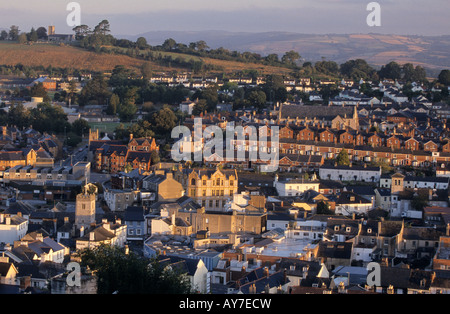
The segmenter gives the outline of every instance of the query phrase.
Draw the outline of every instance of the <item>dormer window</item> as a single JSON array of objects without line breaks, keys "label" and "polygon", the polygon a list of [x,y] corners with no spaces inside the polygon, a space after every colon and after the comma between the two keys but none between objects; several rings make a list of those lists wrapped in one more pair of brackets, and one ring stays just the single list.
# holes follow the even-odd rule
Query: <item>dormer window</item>
[{"label": "dormer window", "polygon": [[346,232],[350,232],[351,231],[351,227],[346,227]]},{"label": "dormer window", "polygon": [[335,226],[334,229],[334,231],[339,231],[339,226]]},{"label": "dormer window", "polygon": [[372,229],[370,228],[368,228],[367,231],[367,233],[372,233]]}]

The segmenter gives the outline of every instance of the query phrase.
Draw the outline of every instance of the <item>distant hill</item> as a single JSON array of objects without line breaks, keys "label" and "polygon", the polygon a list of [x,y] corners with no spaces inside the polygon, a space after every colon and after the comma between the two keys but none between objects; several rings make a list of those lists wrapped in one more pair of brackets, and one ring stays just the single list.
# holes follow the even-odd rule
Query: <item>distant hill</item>
[{"label": "distant hill", "polygon": [[194,41],[204,40],[210,47],[215,49],[221,47],[231,50],[255,52],[264,56],[274,52],[281,55],[290,50],[296,50],[307,61],[316,62],[323,58],[341,63],[351,59],[362,58],[375,66],[380,66],[393,61],[404,63],[410,62],[416,65],[421,65],[431,72],[435,72],[444,68],[450,68],[450,36],[425,36],[366,34],[306,34],[282,32],[272,32],[258,33],[242,32],[208,31],[193,32],[185,31],[154,31],[134,36],[123,36],[121,37],[135,40],[139,36],[145,37],[151,45],[160,45],[168,38],[172,38],[178,42],[187,44]]}]

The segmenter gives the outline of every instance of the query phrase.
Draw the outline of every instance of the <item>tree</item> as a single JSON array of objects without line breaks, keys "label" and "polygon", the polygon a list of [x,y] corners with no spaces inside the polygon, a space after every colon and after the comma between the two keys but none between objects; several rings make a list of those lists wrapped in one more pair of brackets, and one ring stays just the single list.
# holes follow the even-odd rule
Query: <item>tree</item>
[{"label": "tree", "polygon": [[152,76],[152,68],[150,63],[148,62],[144,62],[141,67],[141,73],[143,77],[145,80],[149,80]]},{"label": "tree", "polygon": [[450,86],[450,70],[446,69],[445,69],[441,71],[438,77],[438,79],[439,83],[444,85],[446,86]]},{"label": "tree", "polygon": [[106,20],[102,20],[94,29],[94,34],[99,34],[105,36],[110,33],[110,25],[109,21],[105,19]]},{"label": "tree", "polygon": [[88,25],[82,24],[83,25],[79,25],[73,28],[73,30],[76,34],[76,39],[80,40],[81,39],[85,38],[87,36],[91,33],[91,31]]},{"label": "tree", "polygon": [[296,65],[295,64],[295,62],[301,58],[301,57],[298,52],[292,50],[290,51],[285,53],[282,58],[282,62],[286,64]]},{"label": "tree", "polygon": [[270,55],[266,56],[265,60],[270,64],[274,64],[278,62],[279,62],[279,58],[277,54],[268,54]]},{"label": "tree", "polygon": [[325,61],[320,61],[316,62],[314,66],[315,70],[321,73],[329,75],[335,75],[339,73],[339,66],[336,62],[332,61],[327,61],[323,60]]},{"label": "tree", "polygon": [[160,162],[160,158],[159,153],[157,150],[155,150],[151,152],[151,162],[152,164],[156,164]]},{"label": "tree", "polygon": [[137,111],[137,107],[132,99],[125,99],[120,105],[118,109],[118,113],[120,120],[124,122],[128,122],[132,120],[133,116],[135,115]]},{"label": "tree", "polygon": [[28,40],[26,33],[23,33],[19,35],[18,38],[18,42],[19,44],[23,44],[27,42]]},{"label": "tree", "polygon": [[171,38],[167,39],[166,39],[163,44],[162,47],[165,50],[171,50],[176,47],[177,44],[175,40]]},{"label": "tree", "polygon": [[250,103],[256,107],[261,107],[265,105],[266,103],[266,95],[263,91],[259,91],[253,90],[255,91],[251,91],[247,98],[250,102]]},{"label": "tree", "polygon": [[418,66],[414,67],[414,65],[410,63],[407,63],[402,66],[403,71],[403,79],[408,82],[425,82],[426,80],[426,72],[424,68],[420,66]]},{"label": "tree", "polygon": [[340,71],[342,75],[348,78],[355,80],[360,80],[361,78],[365,80],[367,79],[371,79],[373,80],[378,78],[377,72],[370,66],[367,63],[364,59],[357,59],[355,60],[350,60],[346,62],[340,66]]},{"label": "tree", "polygon": [[14,25],[13,24],[10,28],[9,33],[9,39],[14,41],[18,40],[20,31],[18,26]]},{"label": "tree", "polygon": [[39,27],[36,31],[38,38],[39,39],[47,39],[47,29],[44,27]]},{"label": "tree", "polygon": [[30,32],[27,37],[28,40],[32,42],[36,42],[38,39],[38,34],[36,30],[35,30],[33,26]]},{"label": "tree", "polygon": [[120,99],[118,95],[114,93],[111,97],[108,104],[106,111],[107,114],[110,115],[116,115],[117,111],[120,105]]},{"label": "tree", "polygon": [[334,213],[330,208],[328,202],[320,201],[317,205],[316,213],[320,215],[333,215]]},{"label": "tree", "polygon": [[335,162],[336,160],[337,165],[342,166],[346,166],[350,165],[349,155],[348,154],[347,150],[343,149],[343,151],[342,149],[336,158]]},{"label": "tree", "polygon": [[83,88],[80,94],[80,104],[85,105],[91,102],[95,102],[100,105],[103,105],[110,96],[111,92],[108,90],[108,82],[102,74],[97,74],[89,81],[86,84]]},{"label": "tree", "polygon": [[48,96],[46,89],[44,87],[42,82],[40,82],[31,87],[30,92],[30,96],[33,97],[44,97]]},{"label": "tree", "polygon": [[129,134],[133,134],[134,137],[139,138],[145,138],[154,137],[154,133],[152,129],[152,126],[150,122],[146,120],[140,120],[136,123],[135,123],[128,127],[128,128],[124,134],[127,137],[129,137]]},{"label": "tree", "polygon": [[411,207],[416,210],[419,211],[423,211],[424,208],[428,205],[428,201],[426,196],[422,195],[414,195],[411,201]]},{"label": "tree", "polygon": [[388,79],[397,80],[401,79],[402,75],[402,67],[396,62],[392,61],[381,68],[378,75],[379,75],[380,79]]},{"label": "tree", "polygon": [[13,104],[10,108],[7,115],[8,121],[11,125],[15,125],[20,128],[29,126],[30,124],[30,120],[29,111],[25,109],[25,108],[22,103],[17,103],[19,104]]},{"label": "tree", "polygon": [[140,49],[144,49],[148,48],[148,44],[146,39],[143,37],[139,37],[136,42],[137,47]]},{"label": "tree", "polygon": [[97,290],[98,294],[110,294],[114,293],[123,294],[185,294],[190,293],[190,282],[187,276],[174,268],[165,267],[157,258],[149,259],[143,258],[132,252],[126,253],[122,248],[115,246],[101,245],[92,249],[85,249],[80,252],[82,267],[87,267],[96,274],[97,280]]},{"label": "tree", "polygon": [[2,30],[0,34],[0,40],[1,40],[3,41],[8,39],[8,32],[7,32],[4,30]]},{"label": "tree", "polygon": [[209,48],[205,41],[201,40],[195,43],[195,45],[198,51],[203,51]]},{"label": "tree", "polygon": [[159,111],[153,114],[149,122],[152,124],[155,134],[164,137],[169,137],[173,128],[177,125],[177,117],[171,109],[166,107]]},{"label": "tree", "polygon": [[80,118],[80,119],[75,120],[72,124],[72,128],[71,128],[74,133],[79,136],[82,136],[89,133],[90,127],[89,123],[85,120]]}]

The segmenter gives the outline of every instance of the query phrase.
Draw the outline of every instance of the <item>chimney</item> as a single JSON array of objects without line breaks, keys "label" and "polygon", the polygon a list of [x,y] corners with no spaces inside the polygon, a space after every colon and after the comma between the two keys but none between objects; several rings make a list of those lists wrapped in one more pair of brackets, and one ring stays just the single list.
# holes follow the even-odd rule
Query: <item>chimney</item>
[{"label": "chimney", "polygon": [[84,226],[81,226],[80,229],[80,237],[83,237],[84,235],[85,230]]},{"label": "chimney", "polygon": [[3,224],[4,222],[4,218],[5,214],[1,213],[0,216],[0,224]]},{"label": "chimney", "polygon": [[37,233],[36,236],[36,240],[42,242],[43,242],[43,234],[41,233]]},{"label": "chimney", "polygon": [[89,241],[95,241],[95,236],[94,231],[91,231],[89,234]]},{"label": "chimney", "polygon": [[446,227],[446,236],[449,237],[450,235],[450,223],[448,223]]},{"label": "chimney", "polygon": [[69,217],[64,217],[64,224],[69,223]]},{"label": "chimney", "polygon": [[10,225],[11,223],[11,217],[8,215],[6,215],[5,219],[5,223],[6,225]]},{"label": "chimney", "polygon": [[268,267],[264,267],[264,268],[263,272],[266,277],[269,278],[269,268]]},{"label": "chimney", "polygon": [[130,133],[129,138],[130,142],[133,138],[133,135],[134,134]]}]

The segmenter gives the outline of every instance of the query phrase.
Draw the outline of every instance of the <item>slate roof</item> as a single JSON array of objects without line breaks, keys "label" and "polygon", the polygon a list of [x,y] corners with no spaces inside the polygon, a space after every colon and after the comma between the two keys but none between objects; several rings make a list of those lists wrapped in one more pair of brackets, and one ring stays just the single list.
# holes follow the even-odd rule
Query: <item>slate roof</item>
[{"label": "slate roof", "polygon": [[352,247],[352,243],[342,242],[334,242],[328,241],[326,242],[320,242],[319,245],[317,255],[318,257],[331,258],[346,259],[350,259],[351,257]]},{"label": "slate roof", "polygon": [[353,114],[354,109],[350,107],[332,106],[318,106],[296,105],[284,105],[281,109],[281,118],[287,118],[287,117],[295,119],[296,117],[303,118],[307,117],[311,119],[315,117],[318,121],[323,119],[327,120],[331,120],[339,115],[343,118],[346,114],[350,118]]},{"label": "slate roof", "polygon": [[144,208],[139,206],[130,206],[125,210],[124,221],[144,221]]}]

